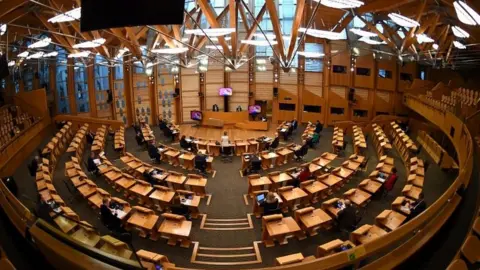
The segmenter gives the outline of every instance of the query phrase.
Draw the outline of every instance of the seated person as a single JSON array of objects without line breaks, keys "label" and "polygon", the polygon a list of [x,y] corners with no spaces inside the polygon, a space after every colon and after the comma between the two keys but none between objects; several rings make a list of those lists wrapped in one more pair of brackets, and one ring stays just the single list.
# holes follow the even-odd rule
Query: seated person
[{"label": "seated person", "polygon": [[398,178],[397,174],[397,170],[394,166],[392,169],[392,173],[389,175],[388,179],[384,182],[383,186],[384,192],[384,196],[385,196],[392,190],[393,190],[395,184]]},{"label": "seated person", "polygon": [[36,176],[36,172],[38,169],[39,164],[40,162],[40,158],[39,156],[35,156],[35,157],[31,162],[31,163],[27,165],[29,172],[32,177],[34,177]]},{"label": "seated person", "polygon": [[242,107],[240,105],[236,108],[236,112],[241,112],[242,111]]},{"label": "seated person", "polygon": [[102,201],[102,205],[100,207],[101,222],[108,228],[113,231],[120,231],[122,225],[121,221],[112,211],[115,207],[115,205],[111,202],[110,198],[104,197]]},{"label": "seated person", "polygon": [[261,160],[257,155],[253,155],[251,159],[250,165],[249,168],[249,173],[253,172],[257,172],[261,170]]},{"label": "seated person", "polygon": [[201,171],[199,172],[206,173],[207,161],[207,156],[203,154],[199,153],[195,156],[194,162],[196,170],[197,169]]},{"label": "seated person", "polygon": [[318,120],[317,120],[315,128],[315,132],[314,130],[315,133],[320,133],[323,129],[323,124]]},{"label": "seated person", "polygon": [[270,148],[274,149],[278,147],[279,143],[279,137],[278,133],[275,133],[275,137],[271,143],[267,143],[266,145],[266,149],[270,149]]},{"label": "seated person", "polygon": [[188,207],[180,202],[179,200],[175,200],[178,201],[170,206],[170,211],[174,214],[180,215],[184,216],[187,220],[191,220],[190,211]]},{"label": "seated person", "polygon": [[180,140],[180,145],[182,149],[193,152],[196,150],[194,146],[193,142],[188,142],[185,135],[183,135]]},{"label": "seated person", "polygon": [[277,198],[273,192],[269,192],[267,193],[267,197],[260,205],[262,208],[263,206],[263,215],[265,216],[277,213],[280,207],[280,204]]},{"label": "seated person", "polygon": [[315,144],[317,144],[319,141],[319,133],[314,132],[310,138],[309,136],[306,140],[306,144],[308,144],[310,148],[314,148]]},{"label": "seated person", "polygon": [[339,229],[344,230],[351,232],[355,230],[357,225],[361,218],[357,216],[357,212],[355,208],[352,205],[351,201],[349,200],[345,200],[344,205],[345,203],[345,208],[338,212],[337,219]]},{"label": "seated person", "polygon": [[167,124],[162,118],[159,122],[159,127],[161,131],[162,129],[162,131],[167,128]]},{"label": "seated person", "polygon": [[98,174],[99,172],[97,165],[95,162],[95,159],[97,159],[94,152],[91,152],[90,155],[87,160],[87,170],[92,173]]},{"label": "seated person", "polygon": [[420,193],[419,198],[415,203],[406,205],[410,210],[410,214],[407,218],[406,221],[408,221],[414,218],[426,210],[427,206],[427,205],[424,199],[424,194],[422,193]]},{"label": "seated person", "polygon": [[153,141],[148,144],[148,154],[151,159],[155,159],[158,162],[160,162],[160,159],[161,157],[157,148],[154,141]]},{"label": "seated person", "polygon": [[219,112],[219,106],[216,104],[214,104],[212,108],[212,111],[217,112]]},{"label": "seated person", "polygon": [[303,144],[301,148],[295,151],[294,154],[295,156],[300,158],[301,157],[305,156],[308,152],[309,145],[306,143],[304,144]]},{"label": "seated person", "polygon": [[283,133],[284,139],[286,142],[291,135],[293,131],[293,126],[291,123],[290,125],[286,131],[284,132]]},{"label": "seated person", "polygon": [[142,132],[138,131],[140,132],[137,132],[135,138],[137,142],[138,145],[142,145],[145,142]]},{"label": "seated person", "polygon": [[293,130],[296,130],[298,126],[298,122],[296,118],[294,118],[291,123],[291,125],[293,128]]},{"label": "seated person", "polygon": [[156,179],[153,176],[154,172],[155,174],[155,169],[151,168],[147,170],[144,170],[143,174],[142,174],[145,180],[146,181],[150,183],[152,185],[156,185],[158,184]]},{"label": "seated person", "polygon": [[301,172],[300,173],[298,177],[299,182],[301,183],[308,180],[312,177],[312,175],[308,167],[309,166],[305,166]]}]

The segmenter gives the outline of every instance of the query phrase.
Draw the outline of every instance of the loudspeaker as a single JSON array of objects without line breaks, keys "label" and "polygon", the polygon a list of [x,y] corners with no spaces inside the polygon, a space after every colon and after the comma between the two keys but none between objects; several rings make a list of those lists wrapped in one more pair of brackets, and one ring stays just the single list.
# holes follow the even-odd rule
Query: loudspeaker
[{"label": "loudspeaker", "polygon": [[157,25],[168,25],[172,24],[183,25],[184,13],[185,0],[164,1],[142,0],[137,0],[133,1],[129,0],[81,0],[81,15],[80,24],[82,32],[110,28],[114,28],[132,26]]},{"label": "loudspeaker", "polygon": [[354,100],[355,102],[355,90],[354,88],[350,88],[348,96],[348,100],[353,102]]},{"label": "loudspeaker", "polygon": [[176,97],[174,98],[179,97],[180,93],[180,89],[179,88],[175,88],[175,94],[174,92],[173,97]]},{"label": "loudspeaker", "polygon": [[274,97],[278,97],[278,89],[279,88],[275,87],[273,89],[273,95]]}]

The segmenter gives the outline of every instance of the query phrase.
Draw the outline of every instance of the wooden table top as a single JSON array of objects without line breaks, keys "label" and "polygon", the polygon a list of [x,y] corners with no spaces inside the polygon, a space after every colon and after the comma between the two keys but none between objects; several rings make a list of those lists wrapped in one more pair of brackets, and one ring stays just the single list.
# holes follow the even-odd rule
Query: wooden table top
[{"label": "wooden table top", "polygon": [[318,248],[325,252],[326,253],[328,253],[332,251],[337,248],[338,248],[345,243],[345,242],[339,239],[336,239],[334,240],[319,246]]},{"label": "wooden table top", "polygon": [[62,216],[59,216],[55,218],[54,221],[63,232],[67,234],[77,226],[77,223],[73,221]]},{"label": "wooden table top", "polygon": [[96,191],[96,186],[93,186],[86,184],[77,188],[78,191],[85,197],[87,197],[95,193]]},{"label": "wooden table top", "polygon": [[170,149],[170,150],[167,151],[166,150],[165,155],[172,157],[176,157],[180,155],[180,151]]},{"label": "wooden table top", "polygon": [[184,198],[181,199],[181,204],[186,205],[184,206],[198,207],[200,203],[200,196],[198,196],[194,195],[192,199],[188,199]]},{"label": "wooden table top", "polygon": [[306,192],[299,188],[293,188],[293,189],[286,191],[280,192],[280,195],[287,201],[293,201],[297,199],[303,198],[309,195]]},{"label": "wooden table top", "polygon": [[207,179],[203,177],[199,178],[193,178],[189,177],[185,183],[187,185],[194,186],[205,187],[207,184]]},{"label": "wooden table top", "polygon": [[183,184],[187,178],[186,176],[182,175],[178,176],[178,175],[169,174],[165,179],[165,181],[178,184]]},{"label": "wooden table top", "polygon": [[353,171],[349,169],[341,167],[339,168],[341,169],[337,172],[335,174],[343,178],[347,178],[350,177],[353,173]]},{"label": "wooden table top", "polygon": [[122,173],[115,170],[112,170],[104,174],[105,177],[112,181],[116,180],[122,177]]},{"label": "wooden table top", "polygon": [[124,189],[128,189],[133,186],[136,182],[136,180],[134,179],[129,178],[122,176],[122,177],[118,179],[115,183],[116,184],[124,188]]},{"label": "wooden table top", "polygon": [[192,226],[192,222],[190,221],[185,220],[179,221],[167,219],[165,219],[162,223],[158,230],[158,232],[166,234],[179,236],[184,237],[188,237],[190,234]]},{"label": "wooden table top", "polygon": [[330,174],[327,178],[319,180],[328,186],[333,186],[337,184],[343,180],[342,178],[332,174]]},{"label": "wooden table top", "polygon": [[130,188],[130,192],[131,191],[139,195],[143,196],[147,196],[153,189],[153,187],[149,185],[147,185],[141,184],[137,182],[134,186]]},{"label": "wooden table top", "polygon": [[120,157],[120,160],[125,163],[129,163],[130,161],[134,160],[134,157],[132,157],[127,155],[125,156]]},{"label": "wooden table top", "polygon": [[416,186],[423,187],[424,181],[424,177],[416,174],[410,174],[408,177],[407,182],[410,183],[411,183]]},{"label": "wooden table top", "polygon": [[308,167],[310,172],[313,173],[314,173],[319,170],[322,169],[322,166],[319,165],[315,163],[310,163]]},{"label": "wooden table top", "polygon": [[276,263],[279,265],[283,265],[295,263],[300,262],[304,260],[304,257],[302,253],[294,253],[296,254],[292,254],[276,258]]},{"label": "wooden table top", "polygon": [[283,220],[269,222],[266,224],[266,228],[270,236],[275,237],[273,236],[284,235],[290,233],[297,232],[301,230],[297,223],[295,221],[292,217],[285,217],[281,219]]},{"label": "wooden table top", "polygon": [[371,198],[371,194],[368,193],[360,189],[352,189],[346,192],[353,190],[355,191],[353,193],[349,195],[346,195],[347,198],[357,205],[362,205],[366,201]]},{"label": "wooden table top", "polygon": [[160,201],[168,203],[172,201],[173,197],[175,196],[175,192],[173,191],[165,191],[156,189],[150,194],[149,198]]},{"label": "wooden table top", "polygon": [[350,161],[346,161],[349,163],[346,166],[346,168],[351,170],[355,171],[359,168],[361,164],[356,162]]},{"label": "wooden table top", "polygon": [[320,158],[316,163],[317,165],[318,163],[318,165],[323,167],[328,165],[332,160],[323,158]]},{"label": "wooden table top", "polygon": [[267,177],[266,176],[262,176],[262,177],[254,179],[250,179],[250,185],[253,186],[259,186],[268,185],[272,184],[271,180]]},{"label": "wooden table top", "polygon": [[384,230],[374,225],[363,235],[358,237],[358,241],[362,244],[365,244],[377,238],[386,234],[388,233]]},{"label": "wooden table top", "polygon": [[268,152],[270,153],[262,154],[261,153],[261,157],[264,159],[273,159],[278,157],[278,155],[277,154],[273,152]]},{"label": "wooden table top", "polygon": [[283,172],[278,175],[273,176],[269,176],[272,182],[277,183],[281,183],[287,181],[292,180],[292,177],[286,173]]},{"label": "wooden table top", "polygon": [[381,188],[382,184],[376,181],[373,181],[369,179],[364,179],[358,186],[370,193],[373,194],[375,193]]},{"label": "wooden table top", "polygon": [[196,157],[195,156],[193,153],[183,153],[185,154],[181,154],[179,157],[180,159],[187,160],[191,161],[192,160]]},{"label": "wooden table top", "polygon": [[313,211],[303,215],[298,216],[300,220],[307,228],[311,228],[331,221],[332,219],[328,214],[321,209],[314,209]]},{"label": "wooden table top", "polygon": [[313,194],[327,189],[329,187],[319,181],[313,181],[312,184],[304,186],[303,185],[303,189],[307,191],[308,193]]},{"label": "wooden table top", "polygon": [[85,180],[81,180],[79,176],[77,176],[70,178],[70,179],[72,183],[75,187],[78,187],[86,183]]},{"label": "wooden table top", "polygon": [[276,153],[280,155],[285,156],[293,153],[293,151],[286,148],[283,149],[277,152]]},{"label": "wooden table top", "polygon": [[394,230],[400,226],[406,219],[408,217],[397,212],[390,210],[385,210],[378,216],[387,216],[384,218],[378,219],[379,224],[380,223],[386,227],[391,230]]},{"label": "wooden table top", "polygon": [[150,230],[152,230],[159,218],[159,216],[152,214],[147,214],[139,212],[135,212],[135,213],[131,215],[127,222],[132,225],[145,229]]}]

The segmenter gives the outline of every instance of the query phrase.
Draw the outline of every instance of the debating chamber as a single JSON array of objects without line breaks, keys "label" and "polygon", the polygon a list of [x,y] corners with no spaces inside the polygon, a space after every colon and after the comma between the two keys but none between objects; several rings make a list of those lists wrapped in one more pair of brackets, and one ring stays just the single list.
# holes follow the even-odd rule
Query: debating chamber
[{"label": "debating chamber", "polygon": [[288,270],[379,269],[480,270],[480,12],[479,0],[35,0],[0,0],[0,270],[62,269],[76,270],[105,269],[152,270],[209,269],[219,270],[254,269]]}]

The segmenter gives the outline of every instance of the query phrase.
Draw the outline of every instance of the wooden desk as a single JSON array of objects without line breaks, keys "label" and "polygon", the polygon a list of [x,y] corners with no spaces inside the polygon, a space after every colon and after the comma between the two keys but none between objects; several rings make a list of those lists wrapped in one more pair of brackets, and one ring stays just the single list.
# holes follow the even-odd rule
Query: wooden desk
[{"label": "wooden desk", "polygon": [[375,225],[370,225],[366,224],[354,231],[350,234],[351,240],[353,243],[358,244],[365,244],[377,238],[386,234],[387,234],[387,232],[379,227]]},{"label": "wooden desk", "polygon": [[289,148],[282,148],[275,151],[278,156],[276,160],[276,164],[277,166],[281,166],[285,164],[293,159],[293,151],[288,149]]},{"label": "wooden desk", "polygon": [[192,191],[197,195],[203,198],[206,196],[206,192],[207,178],[204,177],[199,175],[193,174],[189,174],[187,179],[185,183],[185,187],[187,191],[188,190]]},{"label": "wooden desk", "polygon": [[[258,202],[256,198],[258,195],[262,194],[266,197],[269,191],[270,190],[259,190],[261,191],[256,191],[253,193],[252,206],[252,211],[257,218],[260,218],[263,214],[264,211],[263,206],[261,206]],[[282,208],[283,204],[283,199],[275,192],[273,192],[274,195],[278,201],[279,205],[279,208]]]},{"label": "wooden desk", "polygon": [[241,156],[244,153],[248,152],[248,142],[241,140],[239,141],[235,141],[235,151],[237,156]]},{"label": "wooden desk", "polygon": [[307,198],[308,194],[306,192],[299,188],[294,188],[291,186],[286,186],[278,189],[278,191],[280,195],[284,201],[284,207],[287,208],[287,207],[291,209],[292,211],[296,209],[296,208],[299,204],[303,203],[303,199]]},{"label": "wooden desk", "polygon": [[398,196],[391,205],[392,209],[407,216],[410,215],[411,212],[409,207],[405,205],[407,205],[407,204],[411,205],[415,203],[415,201],[411,199],[407,198],[403,196]]},{"label": "wooden desk", "polygon": [[83,185],[77,188],[77,189],[84,198],[87,198],[95,193],[97,187],[95,183],[88,179],[86,179],[85,182],[86,182],[85,185]]},{"label": "wooden desk", "polygon": [[179,159],[183,160],[183,168],[187,170],[193,170],[194,166],[194,161],[195,155],[192,153],[188,152],[188,153],[181,154],[179,157]]},{"label": "wooden desk", "polygon": [[354,171],[343,167],[338,167],[332,171],[333,174],[344,179],[347,179],[353,175]]},{"label": "wooden desk", "polygon": [[279,156],[276,153],[272,152],[268,152],[266,153],[262,153],[260,157],[261,157],[262,161],[262,167],[265,171],[266,170],[270,168],[273,168],[273,164],[275,163],[271,162]]},{"label": "wooden desk", "polygon": [[282,173],[278,172],[273,172],[268,174],[269,179],[272,181],[273,185],[272,189],[276,189],[281,186],[285,186],[289,183],[287,182],[293,179],[289,174],[283,172]]},{"label": "wooden desk", "polygon": [[168,263],[169,261],[167,257],[163,255],[156,253],[148,251],[142,249],[137,251],[137,255],[142,259],[147,261],[155,263],[155,264]]},{"label": "wooden desk", "polygon": [[344,193],[345,200],[346,199],[348,199],[355,204],[360,207],[364,207],[370,200],[372,195],[360,189],[353,188]]},{"label": "wooden desk", "polygon": [[328,192],[329,192],[330,195],[333,192],[332,189],[339,189],[343,184],[343,180],[342,178],[332,174],[325,174],[316,178],[318,179],[316,180],[320,181],[326,185],[331,188]]},{"label": "wooden desk", "polygon": [[[193,218],[197,219],[200,213],[199,210],[200,199],[201,200],[200,196],[196,196],[192,191],[184,190],[176,190],[179,195],[181,204],[187,206],[191,212],[192,219]],[[188,197],[192,197],[190,199],[186,198]]]},{"label": "wooden desk", "polygon": [[317,203],[319,198],[323,199],[327,197],[328,190],[328,186],[317,180],[309,180],[301,183],[300,182],[300,186],[308,195],[309,200],[312,204]]},{"label": "wooden desk", "polygon": [[207,148],[210,155],[215,156],[215,157],[220,155],[220,150],[221,146],[220,145],[216,145],[216,143],[211,141],[207,144]]},{"label": "wooden desk", "polygon": [[97,188],[95,193],[88,198],[88,201],[91,206],[95,209],[99,209],[102,203],[104,198],[110,198],[111,196],[108,192],[100,188]]},{"label": "wooden desk", "polygon": [[315,209],[312,207],[309,207],[297,210],[296,210],[294,215],[295,219],[302,229],[302,230],[307,232],[311,236],[317,235],[317,230],[321,227],[327,229],[331,227],[330,223],[332,222],[332,218],[325,212],[321,209]]},{"label": "wooden desk", "polygon": [[163,211],[172,201],[175,195],[174,191],[166,187],[155,185],[154,187],[154,191],[150,194],[149,198],[152,200],[159,211]]},{"label": "wooden desk", "polygon": [[[333,198],[326,201],[321,204],[321,208],[328,213],[330,213],[333,217],[337,217],[339,212],[345,208],[344,200],[342,199],[337,198]],[[338,206],[338,202],[340,202],[341,206],[339,208]]]},{"label": "wooden desk", "polygon": [[129,249],[127,244],[108,235],[106,235],[101,237],[101,239],[106,243],[99,249],[101,250],[108,253],[128,259],[131,257],[133,251],[129,250]]},{"label": "wooden desk", "polygon": [[249,175],[248,178],[248,194],[252,199],[255,191],[265,190],[269,190],[272,183],[270,179],[268,177],[257,175],[259,174],[255,174],[253,175]]},{"label": "wooden desk", "polygon": [[424,177],[416,174],[410,174],[407,179],[407,183],[422,188],[424,184]]},{"label": "wooden desk", "polygon": [[401,214],[397,212],[390,210],[384,210],[383,212],[376,217],[375,221],[378,226],[386,228],[391,231],[395,230],[397,228],[404,223],[407,217],[407,216]]},{"label": "wooden desk", "polygon": [[[84,244],[89,246],[94,247],[97,245],[101,238],[94,230],[93,228],[86,226],[84,226],[80,225],[78,230],[74,232],[71,236],[72,237],[78,241]],[[91,225],[83,221],[80,223],[84,224]]]},{"label": "wooden desk", "polygon": [[121,178],[123,176],[121,171],[115,168],[111,168],[113,169],[104,174],[105,178],[109,181],[108,182],[112,184],[113,183],[117,180]]},{"label": "wooden desk", "polygon": [[282,215],[270,215],[262,218],[262,222],[265,227],[262,234],[262,239],[266,246],[270,247],[274,246],[274,240],[277,240],[281,246],[288,243],[286,236],[294,233],[298,233],[301,229],[292,217],[282,217]]},{"label": "wooden desk", "polygon": [[78,223],[65,217],[60,215],[55,218],[54,217],[54,221],[63,233],[67,234],[71,231],[78,226]]},{"label": "wooden desk", "polygon": [[135,184],[129,189],[131,193],[137,196],[138,198],[138,202],[140,205],[149,204],[149,200],[148,195],[152,192],[153,188],[149,183],[142,180],[137,180]]},{"label": "wooden desk", "polygon": [[327,256],[336,253],[336,250],[340,248],[340,247],[344,245],[348,245],[352,247],[356,246],[351,242],[347,240],[348,241],[343,241],[339,239],[337,239],[324,244],[317,247],[317,252],[316,257],[319,258]]},{"label": "wooden desk", "polygon": [[256,139],[252,138],[247,140],[248,144],[249,144],[247,152],[252,153],[258,153],[259,151],[259,143]]},{"label": "wooden desk", "polygon": [[418,200],[422,191],[422,189],[418,187],[411,185],[405,185],[404,189],[402,190],[402,194],[405,196],[414,200]]},{"label": "wooden desk", "polygon": [[145,238],[146,238],[149,233],[152,234],[151,237],[153,241],[156,237],[154,227],[159,217],[150,209],[138,206],[134,206],[131,212],[133,212],[128,220],[127,219],[127,224],[136,228],[140,231],[139,236]]},{"label": "wooden desk", "polygon": [[165,180],[166,181],[169,188],[173,190],[182,189],[184,189],[184,184],[186,180],[187,177],[182,174],[175,172],[170,171],[169,174]]},{"label": "wooden desk", "polygon": [[179,160],[178,156],[179,157],[181,153],[178,150],[170,149],[169,150],[164,153],[164,154],[168,159],[169,164],[173,166],[177,166],[180,164]]},{"label": "wooden desk", "polygon": [[280,257],[277,257],[275,261],[276,261],[276,265],[280,266],[283,265],[293,264],[295,263],[302,262],[304,259],[304,255],[303,257],[302,253],[294,253],[296,254],[292,254]]},{"label": "wooden desk", "polygon": [[365,179],[359,184],[359,188],[368,192],[373,195],[374,194],[378,192],[381,189],[382,185],[380,182],[371,180],[372,179]]},{"label": "wooden desk", "polygon": [[350,161],[346,161],[342,163],[342,167],[343,167],[350,170],[354,171],[354,172],[360,167],[361,163],[356,162],[349,160]]},{"label": "wooden desk", "polygon": [[186,220],[184,216],[167,213],[161,215],[165,218],[158,230],[159,233],[169,238],[168,243],[170,245],[175,246],[178,240],[180,241],[182,247],[187,248],[190,246],[191,242],[189,238],[192,226],[192,222]]}]

